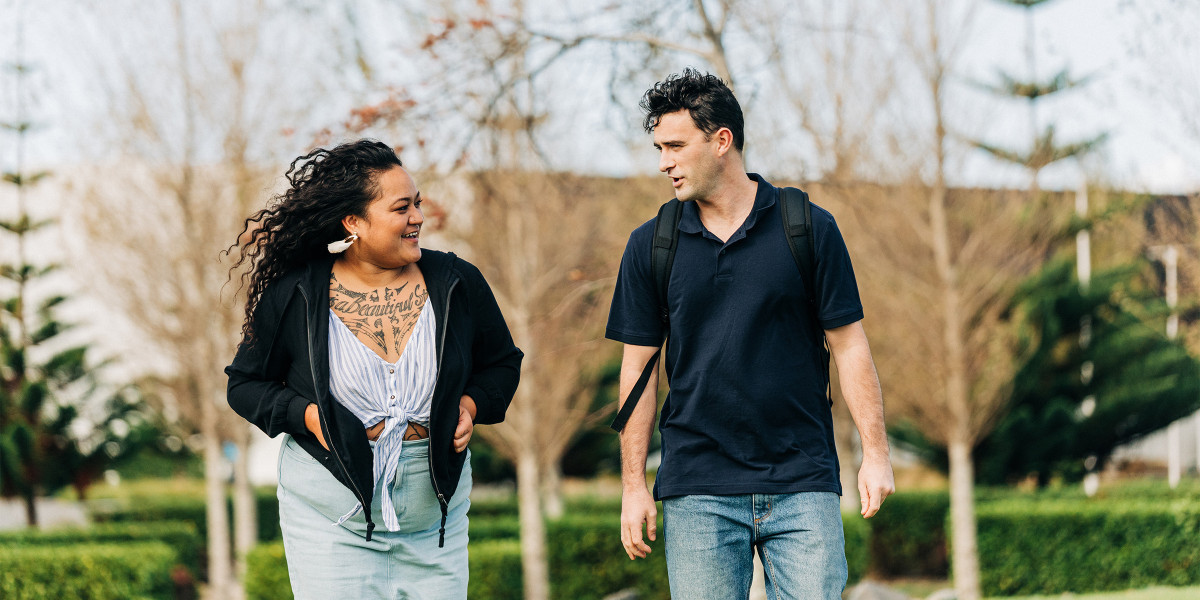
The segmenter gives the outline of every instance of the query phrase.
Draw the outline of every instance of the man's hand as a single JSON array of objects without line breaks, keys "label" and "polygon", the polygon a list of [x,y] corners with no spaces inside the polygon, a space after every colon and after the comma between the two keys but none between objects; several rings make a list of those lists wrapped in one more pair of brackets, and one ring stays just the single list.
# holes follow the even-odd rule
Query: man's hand
[{"label": "man's hand", "polygon": [[627,554],[632,561],[638,558],[645,558],[652,550],[648,544],[643,540],[643,525],[646,529],[646,538],[650,541],[656,541],[656,525],[657,511],[655,502],[644,485],[640,487],[626,488],[622,495],[621,532],[621,540]]},{"label": "man's hand", "polygon": [[324,449],[328,451],[330,449],[322,433],[317,407],[316,403],[309,403],[306,408],[304,417],[306,428],[313,434]]},{"label": "man's hand", "polygon": [[859,471],[858,484],[861,502],[861,513],[864,518],[870,518],[878,512],[885,498],[895,492],[895,486],[892,468],[888,459],[885,455],[883,458],[865,457]]},{"label": "man's hand", "polygon": [[454,434],[453,443],[454,448],[457,453],[465,451],[473,432],[473,428],[474,420],[477,408],[472,398],[464,394],[460,400],[459,415],[456,429]]}]

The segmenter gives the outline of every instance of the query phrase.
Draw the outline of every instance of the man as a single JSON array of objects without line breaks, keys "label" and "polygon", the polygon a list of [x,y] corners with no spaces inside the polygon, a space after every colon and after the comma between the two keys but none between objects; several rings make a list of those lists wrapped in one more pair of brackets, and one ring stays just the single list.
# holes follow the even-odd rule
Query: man
[{"label": "man", "polygon": [[[619,385],[623,400],[667,333],[666,370],[671,387],[660,421],[662,459],[651,498],[645,482],[645,467],[656,407],[657,374],[653,375],[620,437],[623,481],[621,540],[630,559],[646,556],[656,536],[656,500],[663,501],[666,562],[673,597],[689,600],[748,597],[755,548],[761,554],[770,598],[841,598],[847,575],[839,496],[841,490],[820,334],[814,327],[801,276],[788,245],[779,206],[779,190],[758,175],[746,173],[743,161],[743,116],[731,90],[716,77],[689,69],[654,85],[642,98],[646,129],[660,153],[659,169],[669,177],[683,208],[667,297],[669,332],[659,318],[656,284],[650,263],[654,220],[633,231],[623,256],[606,335],[625,344]],[[815,237],[817,317],[838,367],[840,386],[862,439],[864,457],[858,481],[864,517],[870,518],[894,489],[878,379],[862,324],[863,313],[850,260],[833,216],[813,204],[811,214]]]}]

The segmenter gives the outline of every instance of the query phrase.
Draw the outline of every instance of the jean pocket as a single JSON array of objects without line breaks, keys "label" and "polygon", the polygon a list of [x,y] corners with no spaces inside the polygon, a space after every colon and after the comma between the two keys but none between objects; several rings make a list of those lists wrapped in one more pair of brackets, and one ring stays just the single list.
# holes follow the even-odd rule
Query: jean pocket
[{"label": "jean pocket", "polygon": [[[328,470],[301,448],[293,444],[285,443],[281,453],[279,469],[279,487],[294,495],[334,523],[351,510],[358,502],[354,494],[332,475]],[[355,519],[363,519],[363,515],[357,515]]]},{"label": "jean pocket", "polygon": [[282,445],[281,454],[282,456],[301,463],[308,463],[317,465],[321,464],[319,460],[311,455],[293,438],[289,437]]},{"label": "jean pocket", "polygon": [[430,480],[428,465],[418,464],[411,460],[400,466],[392,496],[399,520],[401,531],[410,532],[426,531],[440,526],[441,513],[439,500]]}]

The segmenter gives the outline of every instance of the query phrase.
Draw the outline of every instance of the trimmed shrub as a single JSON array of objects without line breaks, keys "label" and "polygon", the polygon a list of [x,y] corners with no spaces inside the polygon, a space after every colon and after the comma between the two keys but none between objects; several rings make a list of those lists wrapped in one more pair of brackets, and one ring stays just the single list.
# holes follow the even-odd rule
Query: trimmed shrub
[{"label": "trimmed shrub", "polygon": [[[124,502],[114,503],[107,501],[96,503],[90,512],[93,521],[98,523],[109,522],[119,523],[157,521],[186,521],[194,524],[201,540],[206,539],[206,508],[204,497],[169,496],[160,498],[134,498]],[[281,539],[278,504],[274,489],[263,488],[255,491],[258,540],[262,542]],[[233,515],[232,499],[227,499],[227,514]]]},{"label": "trimmed shrub", "polygon": [[[579,600],[599,600],[622,589],[637,589],[640,599],[670,599],[661,518],[658,524],[660,535],[647,559],[630,561],[619,544],[619,511],[609,511],[607,515],[575,514],[546,524],[550,576],[552,597]],[[472,515],[468,550],[470,558],[469,598],[503,599],[523,597],[518,519],[509,516],[490,518]],[[278,600],[292,597],[281,543],[259,545],[249,556],[246,590],[248,600]],[[867,570],[871,532],[868,524],[855,513],[847,513],[843,515],[850,585],[860,580]]]},{"label": "trimmed shrub", "polygon": [[26,530],[0,532],[0,547],[57,546],[70,546],[76,544],[160,541],[175,551],[177,561],[189,570],[192,576],[199,576],[202,563],[202,544],[194,524],[182,521],[164,521],[140,523],[103,523],[80,529]]},{"label": "trimmed shrub", "polygon": [[40,600],[44,598],[86,598],[92,600],[169,599],[175,595],[170,570],[176,559],[176,552],[161,541],[121,544],[83,544],[0,547],[0,597],[9,600]]},{"label": "trimmed shrub", "polygon": [[[258,542],[265,542],[281,540],[282,536],[279,514],[279,506],[275,488],[263,488],[255,490],[257,535]],[[229,512],[232,516],[232,504]]]},{"label": "trimmed shrub", "polygon": [[889,496],[880,511],[867,522],[870,529],[870,570],[880,577],[920,577],[945,578],[949,570],[947,549],[946,522],[949,511],[949,496],[945,491],[934,492],[904,492]]},{"label": "trimmed shrub", "polygon": [[520,545],[518,540],[492,540],[478,543],[472,541],[468,547],[470,571],[468,585],[468,598],[482,598],[492,600],[521,600],[523,596],[523,583]]},{"label": "trimmed shrub", "polygon": [[519,518],[506,516],[494,517],[478,517],[472,514],[470,518],[469,535],[470,545],[481,542],[500,540],[517,540],[520,536]]},{"label": "trimmed shrub", "polygon": [[469,515],[473,521],[477,517],[485,518],[490,517],[511,517],[516,518],[518,514],[518,506],[515,497],[506,497],[502,498],[493,498],[485,500],[476,500],[472,499],[469,511]]},{"label": "trimmed shrub", "polygon": [[570,515],[583,514],[599,515],[603,516],[614,515],[620,515],[622,506],[620,497],[606,497],[582,496],[580,497],[568,499],[565,503],[565,512]]},{"label": "trimmed shrub", "polygon": [[291,600],[293,596],[282,541],[256,545],[246,556],[246,575],[244,579],[244,587],[247,600]]},{"label": "trimmed shrub", "polygon": [[978,512],[978,545],[981,561],[983,591],[987,595],[1011,595],[1077,593],[1146,587],[1152,585],[1182,586],[1200,584],[1200,546],[1196,542],[1200,534],[1200,502],[1177,500],[1169,503],[1107,501],[1089,504],[1063,501],[1037,503],[1010,501],[981,506]]},{"label": "trimmed shrub", "polygon": [[[621,497],[604,497],[584,496],[575,498],[568,498],[565,502],[565,515],[605,515],[620,514],[621,506]],[[517,501],[515,497],[510,496],[501,498],[492,498],[485,500],[472,500],[470,511],[470,517],[508,517],[517,518],[519,513]]]},{"label": "trimmed shrub", "polygon": [[[490,600],[519,600],[523,597],[521,555],[519,541],[514,539],[473,542],[468,545],[470,571],[468,590],[468,598],[486,598]],[[247,600],[289,600],[293,598],[282,542],[274,542],[256,546],[247,556],[247,575],[245,579],[245,589]]]},{"label": "trimmed shrub", "polygon": [[848,572],[848,586],[856,583],[864,577],[869,569],[871,557],[871,546],[870,542],[872,534],[871,525],[856,512],[843,512],[842,516]]},{"label": "trimmed shrub", "polygon": [[641,599],[670,599],[666,569],[661,516],[658,522],[659,539],[652,544],[653,551],[644,559],[631,561],[622,549],[620,541],[620,516],[618,510],[605,516],[593,515],[572,515],[547,523],[548,554],[552,597],[585,600],[598,600],[621,589],[636,588]]}]

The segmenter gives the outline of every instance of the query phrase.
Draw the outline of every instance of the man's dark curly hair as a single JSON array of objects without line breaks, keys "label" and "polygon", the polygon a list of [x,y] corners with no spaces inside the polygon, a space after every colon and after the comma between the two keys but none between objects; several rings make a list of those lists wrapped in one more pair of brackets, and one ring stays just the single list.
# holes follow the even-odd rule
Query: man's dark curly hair
[{"label": "man's dark curly hair", "polygon": [[229,273],[248,263],[240,279],[241,287],[248,287],[242,334],[245,339],[253,339],[253,319],[264,290],[288,271],[327,254],[326,244],[345,238],[348,234],[340,221],[349,214],[365,217],[368,205],[378,193],[378,176],[402,164],[392,147],[375,140],[362,139],[327,149],[317,149],[292,161],[286,175],[291,185],[287,190],[271,199],[266,207],[247,218],[238,240],[227,249],[226,254],[238,249],[238,258]]},{"label": "man's dark curly hair", "polygon": [[734,146],[740,153],[744,149],[744,120],[740,105],[727,85],[719,77],[688,67],[680,74],[672,74],[649,89],[641,99],[640,105],[646,115],[643,126],[647,133],[652,133],[662,116],[682,110],[687,110],[697,128],[710,136],[723,127],[731,129]]}]

